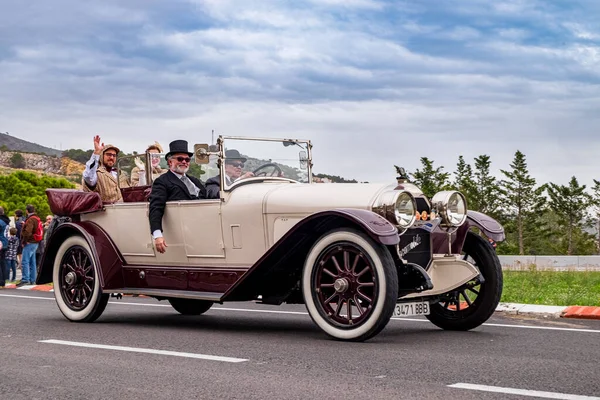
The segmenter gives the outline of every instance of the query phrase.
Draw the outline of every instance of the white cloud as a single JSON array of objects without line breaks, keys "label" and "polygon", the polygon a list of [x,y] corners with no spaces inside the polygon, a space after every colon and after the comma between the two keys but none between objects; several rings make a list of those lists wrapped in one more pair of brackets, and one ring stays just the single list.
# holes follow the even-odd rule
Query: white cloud
[{"label": "white cloud", "polygon": [[301,1],[213,0],[190,2],[135,1],[124,3],[109,0],[89,7],[78,2],[59,0],[59,12],[38,0],[30,8],[13,6],[14,18],[0,29],[0,84],[6,96],[0,97],[0,130],[50,146],[91,148],[91,137],[98,132],[127,151],[139,150],[155,139],[167,144],[178,137],[194,142],[209,141],[211,128],[223,134],[309,138],[315,143],[316,171],[369,181],[394,180],[393,164],[401,164],[411,170],[419,167],[419,158],[425,155],[453,172],[459,153],[470,159],[481,154],[491,154],[494,169],[507,168],[516,150],[524,151],[537,180],[566,183],[573,174],[585,183],[600,177],[589,164],[600,148],[596,130],[599,123],[600,46],[591,11],[578,12],[576,8],[564,10],[544,2],[475,0],[432,7],[426,3],[355,0]]}]

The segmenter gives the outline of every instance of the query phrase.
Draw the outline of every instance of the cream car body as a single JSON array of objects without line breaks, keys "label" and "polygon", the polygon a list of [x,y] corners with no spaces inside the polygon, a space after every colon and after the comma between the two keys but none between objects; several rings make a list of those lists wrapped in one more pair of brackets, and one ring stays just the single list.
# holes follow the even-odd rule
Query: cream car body
[{"label": "cream car body", "polygon": [[[402,179],[397,183],[313,183],[311,145],[309,141],[220,137],[217,146],[196,145],[197,161],[221,181],[219,198],[167,203],[163,219],[163,234],[168,245],[166,253],[158,253],[154,248],[148,220],[147,187],[122,188],[125,203],[97,204],[92,194],[48,191],[56,217],[38,282],[54,281],[61,311],[71,320],[92,321],[102,313],[109,293],[141,294],[169,300],[176,310],[185,314],[198,314],[209,310],[211,303],[238,300],[260,300],[270,304],[305,303],[313,320],[329,335],[343,340],[365,340],[382,330],[393,312],[401,312],[404,306],[418,307],[407,315],[423,314],[445,329],[470,329],[481,324],[493,312],[501,291],[501,273],[496,255],[468,230],[473,226],[498,241],[504,237],[502,227],[490,218],[478,213],[467,212],[462,194],[443,191],[430,200],[414,185]],[[299,167],[289,167],[290,158],[276,163],[268,154],[252,159],[257,176],[237,181],[230,186],[225,185],[223,165],[227,162],[226,143],[233,142],[239,146],[246,142],[286,147],[288,152],[300,146]],[[469,289],[478,294],[475,298],[468,296]],[[249,146],[253,150],[260,154],[261,148]],[[270,175],[263,171],[270,168],[274,169]]]}]

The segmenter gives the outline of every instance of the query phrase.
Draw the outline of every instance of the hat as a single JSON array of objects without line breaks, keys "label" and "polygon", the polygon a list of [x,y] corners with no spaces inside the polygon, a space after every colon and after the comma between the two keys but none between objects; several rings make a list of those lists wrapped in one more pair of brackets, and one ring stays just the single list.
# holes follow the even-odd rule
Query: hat
[{"label": "hat", "polygon": [[180,153],[184,153],[188,154],[189,158],[193,156],[193,153],[188,151],[188,142],[184,140],[174,140],[176,141],[172,141],[169,145],[169,152],[164,156],[167,158],[169,157],[173,154]]},{"label": "hat", "polygon": [[226,161],[235,159],[240,160],[245,163],[247,159],[241,156],[241,155],[238,150],[232,149],[230,150],[226,150],[225,153],[225,157]]},{"label": "hat", "polygon": [[104,155],[104,153],[110,149],[114,149],[117,154],[120,152],[120,149],[117,147],[111,144],[108,144],[104,146],[102,150],[102,155]]},{"label": "hat", "polygon": [[146,150],[147,151],[154,149],[156,149],[159,153],[163,153],[163,149],[161,145],[156,141],[155,140],[154,144],[149,145]]}]

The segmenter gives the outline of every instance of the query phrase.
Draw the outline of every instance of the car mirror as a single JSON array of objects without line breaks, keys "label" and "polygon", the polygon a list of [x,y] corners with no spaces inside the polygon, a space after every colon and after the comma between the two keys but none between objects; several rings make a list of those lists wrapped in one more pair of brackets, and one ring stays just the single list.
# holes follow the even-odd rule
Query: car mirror
[{"label": "car mirror", "polygon": [[308,159],[306,151],[300,151],[299,154],[300,169],[305,170],[307,169]]},{"label": "car mirror", "polygon": [[210,154],[209,149],[209,145],[207,144],[195,144],[194,147],[194,162],[197,164],[208,164],[209,162],[209,156]]}]

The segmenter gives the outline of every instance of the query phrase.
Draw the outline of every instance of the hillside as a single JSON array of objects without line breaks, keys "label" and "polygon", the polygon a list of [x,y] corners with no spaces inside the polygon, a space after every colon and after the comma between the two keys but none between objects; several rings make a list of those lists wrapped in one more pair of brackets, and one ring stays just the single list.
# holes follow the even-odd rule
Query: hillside
[{"label": "hillside", "polygon": [[60,157],[62,153],[61,151],[23,140],[11,135],[4,133],[0,133],[0,149],[5,150],[11,150],[23,152],[28,153],[36,153],[40,154],[43,153],[50,156],[55,156]]}]

